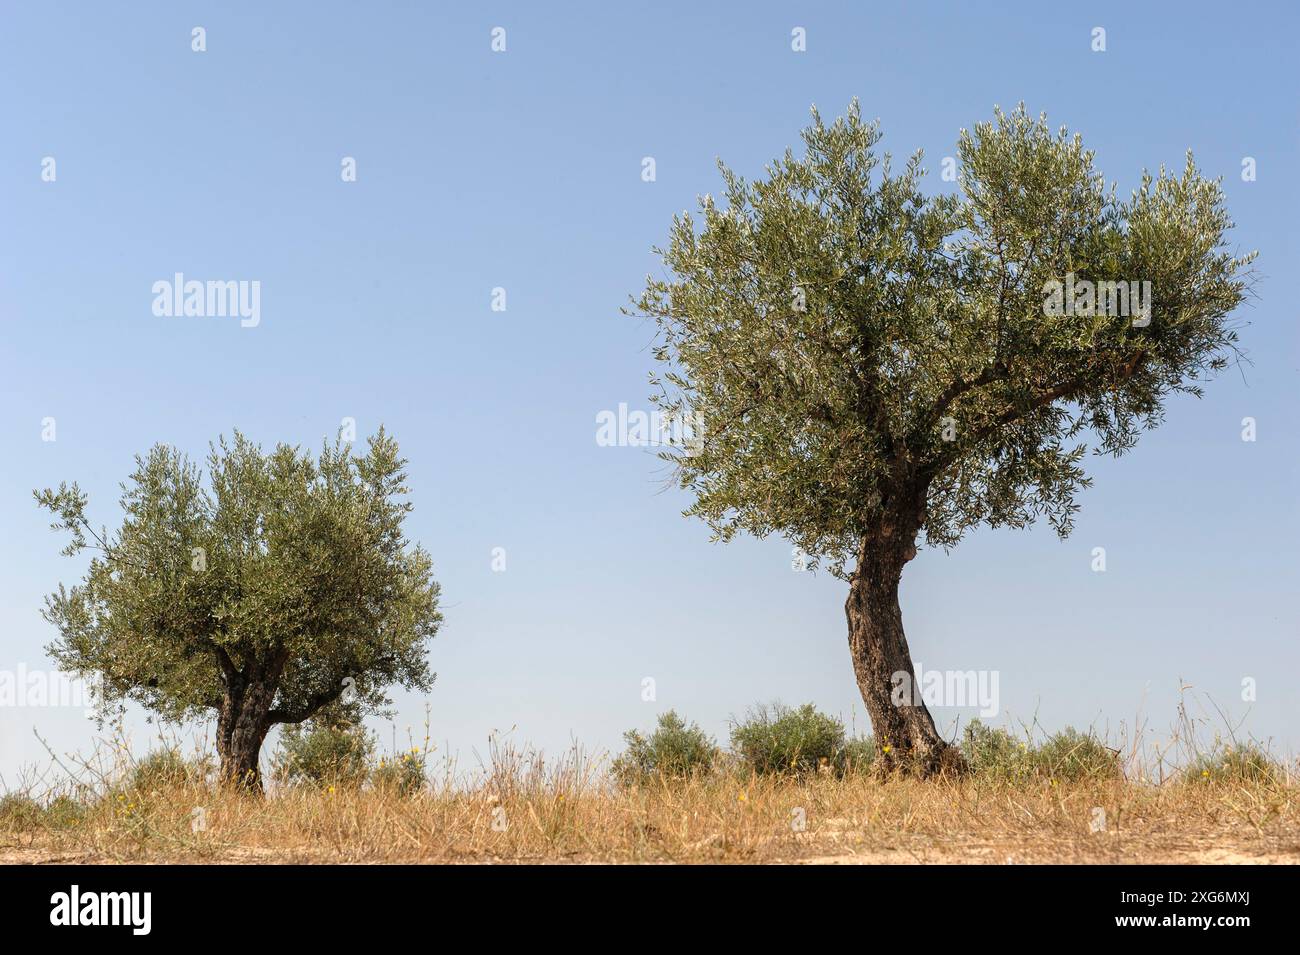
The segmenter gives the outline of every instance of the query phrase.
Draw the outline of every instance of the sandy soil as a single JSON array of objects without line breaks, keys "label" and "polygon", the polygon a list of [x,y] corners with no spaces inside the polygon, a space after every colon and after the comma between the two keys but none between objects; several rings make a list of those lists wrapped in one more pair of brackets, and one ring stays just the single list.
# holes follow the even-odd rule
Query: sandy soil
[{"label": "sandy soil", "polygon": [[[848,850],[830,845],[808,845],[808,853],[764,860],[767,864],[825,865],[997,864],[1239,864],[1300,865],[1300,842],[1287,847],[1263,840],[1259,845],[1222,846],[1175,839],[1160,843],[1128,841],[1107,843],[1103,838],[1094,846],[1081,846],[1076,843],[1007,844],[971,842],[956,844],[906,845]],[[0,865],[113,864],[117,862],[243,864],[365,862],[361,859],[341,859],[326,852],[261,850],[246,848],[230,848],[203,859],[181,854],[175,858],[122,859],[32,847],[0,847]],[[488,857],[449,859],[424,859],[416,856],[396,861],[410,863],[451,861],[483,864],[599,861],[586,859],[508,859]]]}]

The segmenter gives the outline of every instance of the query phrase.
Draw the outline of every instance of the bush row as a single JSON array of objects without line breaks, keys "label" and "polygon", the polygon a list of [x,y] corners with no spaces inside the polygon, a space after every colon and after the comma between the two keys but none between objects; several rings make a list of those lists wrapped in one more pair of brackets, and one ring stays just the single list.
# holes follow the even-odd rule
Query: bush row
[{"label": "bush row", "polygon": [[876,748],[869,737],[849,738],[841,721],[818,711],[811,703],[794,709],[777,703],[753,707],[744,719],[733,723],[730,739],[730,752],[725,752],[694,723],[688,724],[673,710],[660,715],[655,729],[646,736],[634,729],[624,734],[626,750],[614,760],[612,768],[615,778],[626,785],[654,778],[679,779],[713,772],[727,767],[762,775],[786,775],[801,776],[816,773],[842,775],[870,769]]},{"label": "bush row", "polygon": [[[818,711],[811,703],[795,709],[775,704],[752,708],[744,719],[732,723],[729,752],[723,750],[694,723],[688,724],[673,710],[659,716],[657,727],[647,735],[635,730],[624,733],[626,749],[613,763],[614,777],[627,785],[655,778],[679,779],[729,769],[760,775],[806,775],[816,772],[843,775],[872,769],[877,747],[871,737],[848,738],[842,721]],[[1038,743],[973,719],[965,728],[959,745],[971,772],[977,777],[1015,782],[1033,779],[1066,782],[1120,778],[1122,770],[1120,753],[1091,732],[1083,733],[1069,726]],[[1181,773],[1185,782],[1219,781],[1276,782],[1283,776],[1277,763],[1258,747],[1247,745],[1220,749],[1200,756]]]}]

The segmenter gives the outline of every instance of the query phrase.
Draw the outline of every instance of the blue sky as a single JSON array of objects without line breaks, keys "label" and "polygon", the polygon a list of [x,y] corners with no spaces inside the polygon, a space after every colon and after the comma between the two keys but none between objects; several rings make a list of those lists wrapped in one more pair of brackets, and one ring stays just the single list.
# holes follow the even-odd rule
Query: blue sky
[{"label": "blue sky", "polygon": [[[596,445],[596,415],[621,403],[646,409],[652,328],[618,312],[653,270],[672,215],[719,188],[716,156],[748,176],[795,143],[812,103],[833,116],[858,96],[896,156],[924,147],[933,190],[959,130],[1019,101],[1080,132],[1124,195],[1145,167],[1180,166],[1190,146],[1206,174],[1222,176],[1240,250],[1259,249],[1257,297],[1239,314],[1252,367],[1222,374],[1202,401],[1171,401],[1167,424],[1121,461],[1095,460],[1074,536],[1062,544],[1049,530],[976,532],[951,554],[925,551],[907,570],[901,599],[914,657],[925,668],[998,670],[1003,716],[1115,730],[1138,719],[1159,736],[1174,722],[1180,679],[1284,752],[1297,749],[1295,295],[1287,277],[1296,257],[1298,109],[1291,48],[1300,19],[1290,4],[1071,5],[839,4],[472,5],[396,4],[5,4],[0,9],[0,296],[4,455],[0,486],[0,669],[48,667],[42,596],[80,573],[31,501],[31,489],[77,479],[97,521],[115,523],[117,488],[137,454],[160,440],[201,456],[210,439],[237,426],[262,442],[316,443],[351,416],[364,436],[384,422],[409,458],[415,508],[409,532],[434,554],[447,620],[430,653],[440,681],[428,699],[436,739],[467,763],[495,728],[554,751],[576,739],[597,750],[672,707],[723,738],[727,719],[759,700],[809,701],[866,727],[849,662],[840,581],[791,571],[789,545],[778,539],[712,545],[651,450]],[[261,322],[153,316],[151,285],[174,275],[261,282]],[[62,752],[91,742],[79,710],[0,707],[0,774],[43,759],[33,726]],[[399,695],[398,733],[423,720],[425,699]],[[1258,701],[1241,701],[1242,678],[1257,679]],[[791,51],[792,28],[806,28],[807,52]],[[1107,572],[1090,569],[1095,546],[1107,548]],[[355,157],[357,182],[341,181],[340,162]],[[506,52],[492,52],[490,30],[505,27]],[[1240,440],[1245,416],[1257,419],[1258,440]],[[193,27],[206,28],[206,52],[191,51]],[[1257,181],[1240,179],[1244,156],[1256,158]],[[1106,28],[1106,52],[1090,49],[1095,26]],[[43,158],[55,157],[57,180],[41,181]],[[492,288],[506,289],[506,311],[491,310]],[[506,548],[506,572],[492,572],[494,547]],[[655,157],[657,180],[641,180],[644,156]],[[937,710],[944,728],[971,711]],[[55,418],[57,440],[42,441],[44,418]],[[656,700],[642,701],[643,678],[656,680]]]}]

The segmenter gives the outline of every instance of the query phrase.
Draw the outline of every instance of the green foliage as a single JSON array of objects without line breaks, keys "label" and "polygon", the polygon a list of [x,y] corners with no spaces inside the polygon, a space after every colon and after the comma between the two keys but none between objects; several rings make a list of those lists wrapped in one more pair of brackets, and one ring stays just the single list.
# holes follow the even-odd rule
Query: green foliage
[{"label": "green foliage", "polygon": [[86,806],[69,795],[59,794],[45,807],[44,821],[47,826],[53,829],[70,829],[76,827],[85,818],[87,811]]},{"label": "green foliage", "polygon": [[363,726],[349,722],[334,710],[328,710],[320,717],[301,724],[292,724],[282,728],[279,743],[273,762],[273,772],[276,778],[290,785],[310,785],[319,787],[358,788],[366,781],[374,748],[373,736]]},{"label": "green foliage", "polygon": [[237,721],[260,728],[303,721],[347,693],[366,712],[384,707],[390,685],[427,690],[434,679],[426,660],[426,645],[442,622],[430,556],[405,538],[402,525],[409,511],[405,466],[394,440],[381,428],[364,454],[353,455],[351,445],[323,446],[317,458],[284,443],[267,453],[238,432],[210,447],[206,476],[179,451],[161,444],[137,460],[119,501],[125,517],[117,532],[96,531],[86,516],[87,499],[76,484],[36,493],[37,502],[55,516],[52,526],[71,535],[66,554],[97,550],[81,583],[47,597],[45,615],[60,633],[48,650],[64,670],[101,678],[105,705],[128,699],[173,720],[219,710],[218,734],[230,740]]},{"label": "green foliage", "polygon": [[978,776],[1009,781],[1021,781],[1034,776],[1059,782],[1117,778],[1121,772],[1119,754],[1091,733],[1081,733],[1070,727],[1049,736],[1041,745],[1034,745],[1027,739],[1019,739],[1005,730],[986,726],[977,719],[967,725],[963,735],[962,752],[970,769]]},{"label": "green foliage", "polygon": [[659,715],[656,729],[647,737],[633,729],[623,734],[627,750],[613,761],[612,770],[615,778],[625,783],[635,783],[654,777],[670,779],[680,779],[709,772],[713,767],[719,753],[716,744],[694,723],[688,724],[673,710]]},{"label": "green foliage", "polygon": [[[828,126],[815,109],[800,158],[789,150],[750,182],[721,165],[725,203],[705,195],[697,215],[676,216],[662,257],[670,276],[650,279],[631,313],[654,318],[659,330],[655,403],[670,418],[692,423],[700,440],[663,452],[695,499],[688,513],[703,518],[724,541],[738,532],[782,534],[840,574],[866,538],[913,539],[922,529],[929,544],[950,547],[974,524],[1021,527],[1045,517],[1063,537],[1072,527],[1075,493],[1089,483],[1081,465],[1086,449],[1118,456],[1161,420],[1168,395],[1192,392],[1236,355],[1237,335],[1226,319],[1247,294],[1250,257],[1230,254],[1221,186],[1202,177],[1189,157],[1183,173],[1146,174],[1128,200],[1108,188],[1079,139],[1018,108],[959,135],[959,191],[924,194],[919,151],[899,170],[877,152],[879,127],[862,121],[857,103]],[[1125,313],[1048,317],[1046,289],[1071,275],[1094,282],[1151,282],[1151,311],[1144,325]]]},{"label": "green foliage", "polygon": [[1212,753],[1200,755],[1185,771],[1185,779],[1190,782],[1270,783],[1279,780],[1282,775],[1281,767],[1264,751],[1253,743],[1235,746],[1228,746]]},{"label": "green foliage", "polygon": [[861,773],[868,773],[873,770],[877,753],[877,749],[874,738],[868,737],[856,737],[846,740],[840,752],[838,767],[844,774]]},{"label": "green foliage", "polygon": [[86,807],[68,795],[60,794],[49,800],[45,805],[24,792],[12,792],[0,797],[0,831],[19,832],[30,832],[39,829],[66,829],[76,826],[86,814]]},{"label": "green foliage", "polygon": [[1059,782],[1118,778],[1121,774],[1120,755],[1091,733],[1082,733],[1068,726],[1062,731],[1052,735],[1035,752],[1035,761],[1041,774]]},{"label": "green foliage", "polygon": [[977,775],[1008,780],[1019,780],[1033,774],[1036,768],[1034,759],[1035,751],[1030,748],[1029,744],[1014,737],[1006,730],[990,727],[976,719],[968,723],[964,731],[961,747],[969,769]]},{"label": "green foliage", "polygon": [[151,752],[133,765],[127,785],[130,790],[147,793],[156,790],[165,790],[204,784],[211,768],[206,758],[189,762],[177,748],[165,747]]},{"label": "green foliage", "polygon": [[862,743],[856,741],[851,751],[846,748],[845,729],[839,720],[821,713],[810,703],[794,709],[776,703],[771,705],[759,705],[750,710],[745,719],[734,724],[731,735],[731,747],[750,771],[760,774],[807,774],[823,768],[842,770],[849,755],[854,753],[861,761]]},{"label": "green foliage", "polygon": [[381,757],[371,772],[371,783],[377,789],[405,796],[413,795],[423,790],[426,784],[426,753],[413,746],[410,751]]},{"label": "green foliage", "polygon": [[37,801],[25,793],[13,792],[0,797],[0,830],[15,832],[24,832],[37,828],[43,820],[43,809]]}]

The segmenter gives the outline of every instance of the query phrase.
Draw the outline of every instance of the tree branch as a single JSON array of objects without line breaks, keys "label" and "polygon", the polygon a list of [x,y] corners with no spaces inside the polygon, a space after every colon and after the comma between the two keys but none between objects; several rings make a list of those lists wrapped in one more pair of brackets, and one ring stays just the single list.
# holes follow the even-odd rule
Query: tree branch
[{"label": "tree branch", "polygon": [[[929,465],[923,469],[923,474],[930,477],[937,475],[964,451],[995,433],[1005,426],[1059,400],[1073,398],[1088,388],[1095,380],[1095,367],[1090,366],[1074,377],[1034,394],[1027,405],[1012,405],[974,431],[970,440],[966,442],[954,442],[946,452],[940,455]],[[1147,354],[1146,349],[1140,348],[1123,358],[1117,370],[1118,374],[1112,383],[1117,385],[1130,380],[1140,367]]]},{"label": "tree branch", "polygon": [[295,708],[274,708],[268,714],[268,720],[270,724],[287,723],[295,724],[304,722],[321,709],[339,699],[344,691],[344,687],[341,683],[338,687],[333,689],[319,692],[311,696],[302,706]]},{"label": "tree branch", "polygon": [[999,361],[987,367],[978,375],[971,379],[958,379],[948,386],[918,423],[914,433],[915,437],[920,438],[941,419],[953,402],[963,395],[980,387],[1006,378],[1009,374],[1009,368],[1003,363]]}]

